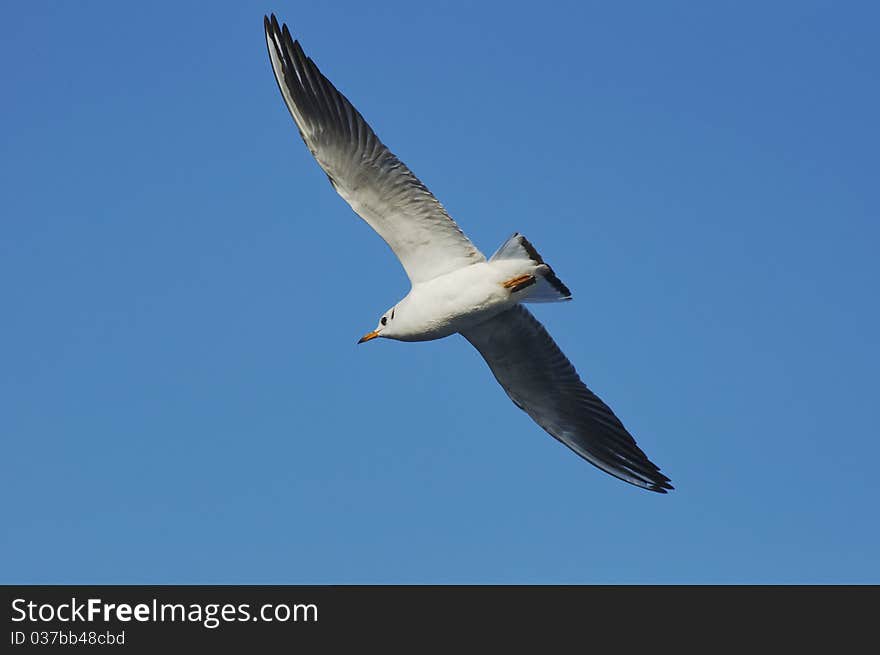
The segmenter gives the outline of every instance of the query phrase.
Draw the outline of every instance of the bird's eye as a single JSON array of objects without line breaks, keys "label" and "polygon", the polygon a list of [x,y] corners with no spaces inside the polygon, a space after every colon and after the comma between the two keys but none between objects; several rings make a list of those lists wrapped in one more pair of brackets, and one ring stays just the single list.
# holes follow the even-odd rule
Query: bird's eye
[{"label": "bird's eye", "polygon": [[383,316],[380,320],[381,325],[384,326],[386,325],[387,321],[387,317]]}]

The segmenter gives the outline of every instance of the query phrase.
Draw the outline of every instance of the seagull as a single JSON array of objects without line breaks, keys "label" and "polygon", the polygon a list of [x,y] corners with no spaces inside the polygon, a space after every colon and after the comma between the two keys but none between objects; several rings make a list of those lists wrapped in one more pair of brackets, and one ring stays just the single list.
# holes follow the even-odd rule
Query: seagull
[{"label": "seagull", "polygon": [[412,284],[409,293],[381,316],[375,329],[362,336],[358,344],[381,338],[412,342],[440,339],[459,332],[482,355],[495,377],[515,405],[527,413],[545,431],[596,467],[630,484],[662,494],[673,488],[669,480],[647,457],[611,409],[590,390],[540,322],[522,304],[571,300],[571,292],[528,240],[515,232],[489,259],[477,249],[424,184],[380,140],[348,99],[323,75],[285,25],[280,26],[274,14],[263,19],[272,72],[301,137],[339,195],[384,239],[401,263]]}]

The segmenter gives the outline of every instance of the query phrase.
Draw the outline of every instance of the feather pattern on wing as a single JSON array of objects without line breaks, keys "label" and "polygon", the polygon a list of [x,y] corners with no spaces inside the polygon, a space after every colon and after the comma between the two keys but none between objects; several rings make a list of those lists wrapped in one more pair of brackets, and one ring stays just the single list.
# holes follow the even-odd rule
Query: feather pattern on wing
[{"label": "feather pattern on wing", "polygon": [[513,402],[550,434],[597,467],[627,482],[662,494],[672,488],[667,477],[648,458],[609,407],[585,386],[572,365],[537,319],[520,304],[461,334],[483,355],[496,378]]},{"label": "feather pattern on wing", "polygon": [[422,282],[471,264],[485,261],[485,257],[468,239],[425,185],[381,142],[361,115],[319,70],[313,61],[305,55],[298,41],[293,40],[286,25],[280,27],[274,15],[265,19],[265,32],[272,67],[283,97],[304,141],[336,190],[349,204],[388,244],[401,262],[412,283]]}]

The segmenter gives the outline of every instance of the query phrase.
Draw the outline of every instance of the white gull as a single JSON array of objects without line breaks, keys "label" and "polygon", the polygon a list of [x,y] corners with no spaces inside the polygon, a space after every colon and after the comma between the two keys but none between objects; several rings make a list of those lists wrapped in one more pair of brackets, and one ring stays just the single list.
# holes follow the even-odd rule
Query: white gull
[{"label": "white gull", "polygon": [[264,20],[269,55],[279,89],[303,139],[335,189],[361,217],[386,241],[402,264],[412,284],[411,292],[382,315],[376,328],[360,339],[359,344],[379,337],[405,341],[434,340],[459,332],[479,351],[512,401],[551,435],[597,467],[618,478],[642,488],[661,493],[673,488],[668,479],[646,456],[610,408],[584,385],[574,368],[543,327],[521,303],[570,301],[571,294],[524,236],[515,233],[488,260],[462,232],[431,192],[398,158],[385,147],[352,104],[329,82],[274,15]]}]

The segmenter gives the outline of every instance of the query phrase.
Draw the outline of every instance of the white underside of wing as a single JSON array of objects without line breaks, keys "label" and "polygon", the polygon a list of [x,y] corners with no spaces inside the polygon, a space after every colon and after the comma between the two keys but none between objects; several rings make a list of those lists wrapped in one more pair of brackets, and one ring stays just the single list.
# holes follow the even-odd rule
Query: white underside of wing
[{"label": "white underside of wing", "polygon": [[280,28],[274,16],[265,23],[268,50],[274,73],[283,97],[305,143],[338,192],[349,204],[388,244],[401,262],[413,283],[423,282],[471,264],[486,261],[484,257],[463,233],[428,189],[378,138],[355,108],[321,73],[312,60],[306,57],[297,41],[293,41],[286,26]]}]

